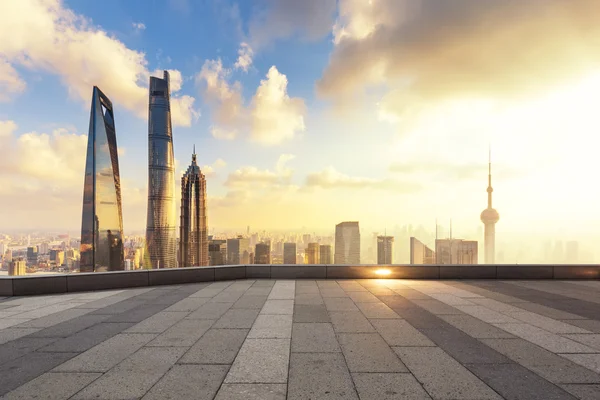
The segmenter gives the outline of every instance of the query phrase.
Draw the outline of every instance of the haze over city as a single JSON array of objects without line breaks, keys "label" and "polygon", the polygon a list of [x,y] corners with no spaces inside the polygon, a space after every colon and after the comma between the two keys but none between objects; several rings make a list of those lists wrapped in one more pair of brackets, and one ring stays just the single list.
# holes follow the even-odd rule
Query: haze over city
[{"label": "haze over city", "polygon": [[520,252],[534,251],[540,254],[530,261],[544,261],[541,248],[549,241],[579,241],[586,262],[597,261],[600,189],[592,181],[599,121],[594,110],[600,102],[599,29],[596,20],[600,6],[595,0],[500,1],[296,0],[237,2],[228,0],[95,2],[22,0],[0,3],[0,166],[0,232],[51,231],[80,232],[84,172],[91,89],[97,84],[113,101],[119,153],[125,235],[145,231],[148,172],[148,78],[170,71],[176,192],[196,146],[197,160],[207,180],[209,232],[218,233],[277,231],[333,236],[336,223],[359,220],[365,239],[374,232],[396,234],[406,226],[422,227],[431,240],[437,218],[447,236],[451,218],[455,237],[482,241],[481,212],[487,205],[488,149],[491,144],[495,207],[502,216],[496,227],[496,251],[505,253],[504,262],[518,262]]}]

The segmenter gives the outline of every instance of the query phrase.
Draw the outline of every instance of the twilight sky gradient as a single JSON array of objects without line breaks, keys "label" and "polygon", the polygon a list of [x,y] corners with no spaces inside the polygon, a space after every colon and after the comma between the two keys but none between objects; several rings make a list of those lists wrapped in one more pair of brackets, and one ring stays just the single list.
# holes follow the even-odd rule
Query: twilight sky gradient
[{"label": "twilight sky gradient", "polygon": [[453,219],[456,236],[480,228],[479,215],[486,205],[488,143],[492,142],[494,167],[494,205],[500,212],[498,235],[552,235],[567,240],[598,235],[600,187],[595,180],[600,131],[600,24],[600,2],[594,0],[160,0],[100,1],[20,0],[0,3],[0,229],[27,228],[80,229],[85,150],[92,85],[98,85],[114,103],[119,148],[126,233],[145,228],[147,184],[147,78],[163,69],[171,70],[175,154],[178,177],[189,164],[194,143],[208,183],[210,228],[296,229],[302,227],[331,230],[341,220],[359,220],[362,226],[380,230],[398,224],[433,225],[435,218]]}]

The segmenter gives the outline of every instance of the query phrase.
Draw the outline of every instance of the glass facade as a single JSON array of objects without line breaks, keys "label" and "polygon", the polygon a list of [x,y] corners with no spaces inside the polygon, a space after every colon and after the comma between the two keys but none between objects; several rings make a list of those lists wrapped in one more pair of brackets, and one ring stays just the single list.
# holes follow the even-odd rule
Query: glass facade
[{"label": "glass facade", "polygon": [[343,222],[336,225],[335,247],[334,260],[334,264],[347,264],[360,265],[360,231],[358,222]]},{"label": "glass facade", "polygon": [[209,266],[209,251],[206,208],[206,180],[197,163],[195,151],[192,158],[192,163],[182,178],[181,185],[182,192],[181,196],[180,233],[180,267],[201,266]]},{"label": "glass facade", "polygon": [[115,271],[124,270],[123,231],[121,193],[115,125],[112,103],[99,88],[94,87],[93,92],[91,109],[85,172],[83,199],[80,272]]},{"label": "glass facade", "polygon": [[176,218],[174,196],[174,163],[170,103],[169,74],[164,70],[164,79],[154,77],[150,77],[149,92],[149,165],[148,200],[145,263],[146,268],[152,269],[177,267]]}]

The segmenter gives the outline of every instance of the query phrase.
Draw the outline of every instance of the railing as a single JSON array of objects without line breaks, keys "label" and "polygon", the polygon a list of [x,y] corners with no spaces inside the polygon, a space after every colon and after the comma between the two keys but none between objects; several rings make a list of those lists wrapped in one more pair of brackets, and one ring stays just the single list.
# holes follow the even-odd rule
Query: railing
[{"label": "railing", "polygon": [[534,279],[538,280],[557,279],[600,279],[600,265],[417,265],[331,265],[315,264],[283,265],[279,264],[265,265],[238,265],[110,272],[44,275],[40,276],[0,276],[0,296],[14,296],[48,294],[165,285],[240,279],[447,279]]}]

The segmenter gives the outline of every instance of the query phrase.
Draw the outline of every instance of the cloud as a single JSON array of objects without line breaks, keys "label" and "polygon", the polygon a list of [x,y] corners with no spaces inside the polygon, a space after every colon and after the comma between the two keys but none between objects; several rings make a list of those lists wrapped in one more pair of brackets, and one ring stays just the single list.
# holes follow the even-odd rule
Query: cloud
[{"label": "cloud", "polygon": [[140,22],[138,23],[133,22],[132,25],[134,29],[134,30],[138,31],[138,32],[146,29],[146,28],[145,24]]},{"label": "cloud", "polygon": [[6,61],[0,58],[0,102],[4,102],[12,100],[12,97],[17,95],[24,91],[26,87],[26,83],[20,78],[17,71],[13,67],[13,66]]},{"label": "cloud", "polygon": [[242,42],[238,51],[238,58],[235,64],[235,69],[240,69],[247,72],[253,61],[253,51],[248,43]]},{"label": "cloud", "polygon": [[600,27],[594,19],[600,12],[600,3],[595,0],[507,0],[503,1],[441,0],[340,0],[338,19],[333,30],[335,46],[328,65],[317,85],[317,92],[323,96],[340,100],[360,93],[373,85],[383,85],[395,94],[388,96],[383,106],[388,116],[393,113],[401,116],[411,104],[445,100],[449,98],[497,98],[520,95],[541,90],[551,84],[571,79],[597,69],[600,64],[600,53],[596,51],[600,35]]},{"label": "cloud", "polygon": [[[147,68],[147,61],[144,53],[130,49],[117,39],[95,25],[88,19],[66,8],[60,0],[21,0],[17,2],[0,2],[0,48],[0,85],[5,86],[8,81],[9,93],[15,94],[24,89],[24,83],[15,72],[15,66],[35,71],[42,71],[57,75],[68,89],[70,96],[88,104],[93,85],[97,85],[119,106],[131,111],[141,118],[147,118],[148,103],[147,82],[150,73]],[[196,112],[193,107],[194,98],[189,96],[174,99],[172,106],[174,125],[190,126]]]},{"label": "cloud", "polygon": [[404,193],[408,193],[417,191],[422,189],[420,185],[412,182],[402,182],[387,178],[379,179],[360,177],[353,177],[337,171],[334,167],[330,166],[321,171],[308,174],[305,183],[306,187],[311,188],[317,187],[325,189],[370,189],[387,190]]},{"label": "cloud", "polygon": [[231,71],[223,67],[222,60],[207,60],[196,77],[197,84],[204,85],[203,96],[211,108],[211,114],[213,125],[211,129],[212,136],[219,139],[231,140],[235,138],[250,125],[249,136],[250,140],[267,146],[276,145],[293,138],[296,133],[304,131],[304,116],[306,112],[306,107],[303,99],[290,97],[287,92],[287,77],[272,66],[260,84],[248,107],[244,103],[241,84],[237,81],[232,84],[228,81]]},{"label": "cloud", "polygon": [[210,165],[205,165],[201,167],[201,171],[203,172],[206,177],[211,177],[216,175],[217,170],[224,168],[227,164],[223,159],[219,158],[212,164]]},{"label": "cloud", "polygon": [[254,189],[286,185],[290,184],[293,174],[293,170],[286,166],[288,162],[296,157],[290,154],[281,154],[276,163],[274,171],[267,169],[262,170],[252,166],[245,166],[229,174],[229,175],[224,185],[228,187],[249,187]]}]

